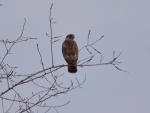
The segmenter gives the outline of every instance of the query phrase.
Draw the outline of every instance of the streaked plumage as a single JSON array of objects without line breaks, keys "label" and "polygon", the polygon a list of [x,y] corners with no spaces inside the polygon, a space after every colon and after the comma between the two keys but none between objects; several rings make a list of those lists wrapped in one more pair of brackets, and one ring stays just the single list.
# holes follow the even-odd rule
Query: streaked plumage
[{"label": "streaked plumage", "polygon": [[65,40],[62,45],[62,53],[64,58],[68,64],[69,65],[71,66],[68,66],[68,72],[72,73],[76,73],[77,72],[77,68],[76,64],[77,66],[78,54],[78,47],[75,41],[74,42],[74,38],[75,38],[73,34],[68,34],[70,35],[67,35]]}]

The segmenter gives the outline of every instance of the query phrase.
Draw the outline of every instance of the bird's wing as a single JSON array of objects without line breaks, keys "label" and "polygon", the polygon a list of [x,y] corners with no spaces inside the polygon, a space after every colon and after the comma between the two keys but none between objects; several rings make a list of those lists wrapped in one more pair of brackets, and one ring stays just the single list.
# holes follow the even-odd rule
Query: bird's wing
[{"label": "bird's wing", "polygon": [[74,40],[72,46],[73,44],[73,50],[74,56],[73,54],[74,60],[75,61],[79,60],[78,59],[78,47],[75,41]]}]

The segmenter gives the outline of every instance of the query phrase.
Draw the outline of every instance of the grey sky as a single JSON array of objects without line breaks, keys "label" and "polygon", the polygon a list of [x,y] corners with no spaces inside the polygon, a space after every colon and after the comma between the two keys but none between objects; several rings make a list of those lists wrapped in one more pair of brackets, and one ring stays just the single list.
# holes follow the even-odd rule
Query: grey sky
[{"label": "grey sky", "polygon": [[[87,80],[83,85],[83,89],[79,88],[70,92],[66,95],[61,95],[60,97],[49,100],[51,105],[59,105],[68,101],[72,101],[66,106],[58,109],[60,113],[150,113],[150,67],[149,69],[150,61],[150,0],[123,0],[125,1],[117,0],[81,0],[83,1],[76,0],[74,1],[68,0],[12,0],[12,1],[0,0],[1,7],[0,8],[0,39],[8,39],[12,40],[17,38],[20,34],[25,17],[26,19],[26,24],[24,34],[24,36],[39,38],[35,41],[31,41],[18,44],[12,50],[12,54],[5,60],[12,65],[19,66],[18,73],[23,73],[25,74],[35,72],[42,69],[39,56],[36,47],[37,42],[42,54],[45,65],[45,67],[51,67],[49,38],[44,34],[49,33],[49,9],[52,3],[54,3],[52,11],[52,17],[57,24],[53,24],[53,36],[62,36],[61,40],[54,44],[54,57],[55,65],[66,64],[66,63],[61,54],[61,47],[66,35],[71,33],[75,34],[75,39],[79,48],[85,45],[87,40],[88,30],[91,30],[90,41],[91,43],[103,35],[105,36],[101,41],[94,45],[105,57],[104,62],[111,60],[113,51],[115,51],[116,55],[123,51],[122,55],[117,59],[123,63],[119,67],[122,69],[129,71],[129,73],[125,73],[118,70],[112,66],[103,66],[78,68],[78,73],[73,75],[68,73],[66,67],[57,72],[58,74],[65,73],[64,83],[69,84],[71,79],[75,82],[77,77],[81,83],[86,72]],[[81,59],[91,55],[84,49],[79,55],[79,59]],[[4,53],[4,47],[0,42],[0,58]],[[92,63],[99,63],[100,56],[97,53],[96,60]],[[24,91],[25,95],[28,91],[28,87],[24,87],[23,93]],[[55,113],[55,111],[51,109],[50,113]],[[0,86],[1,90],[5,86]],[[0,111],[1,109],[1,102],[0,104]]]}]

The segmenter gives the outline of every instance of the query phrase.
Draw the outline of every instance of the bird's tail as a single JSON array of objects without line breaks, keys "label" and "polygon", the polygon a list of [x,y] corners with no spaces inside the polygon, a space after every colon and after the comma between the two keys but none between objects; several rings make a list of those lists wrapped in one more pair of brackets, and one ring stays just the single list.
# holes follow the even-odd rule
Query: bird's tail
[{"label": "bird's tail", "polygon": [[68,66],[68,72],[72,73],[76,73],[77,71],[77,66]]}]

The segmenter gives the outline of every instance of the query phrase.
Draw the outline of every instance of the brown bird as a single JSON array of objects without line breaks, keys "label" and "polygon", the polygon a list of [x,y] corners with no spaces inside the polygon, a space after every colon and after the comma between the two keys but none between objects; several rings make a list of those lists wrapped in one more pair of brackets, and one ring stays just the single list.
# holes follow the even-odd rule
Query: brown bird
[{"label": "brown bird", "polygon": [[77,71],[77,67],[78,53],[78,47],[75,41],[74,40],[75,37],[74,34],[71,34],[67,35],[65,40],[62,45],[62,53],[64,58],[68,64],[68,72],[72,73],[76,73]]}]

